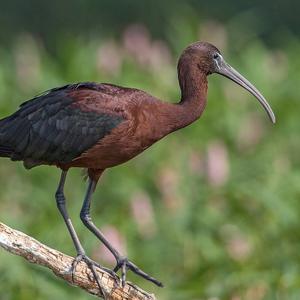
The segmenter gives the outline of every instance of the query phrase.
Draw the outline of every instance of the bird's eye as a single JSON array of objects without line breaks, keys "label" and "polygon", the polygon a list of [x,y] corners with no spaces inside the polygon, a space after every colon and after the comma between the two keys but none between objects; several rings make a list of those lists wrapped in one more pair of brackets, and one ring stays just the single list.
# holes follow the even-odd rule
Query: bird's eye
[{"label": "bird's eye", "polygon": [[219,58],[219,54],[215,53],[213,56],[214,59],[218,59]]}]

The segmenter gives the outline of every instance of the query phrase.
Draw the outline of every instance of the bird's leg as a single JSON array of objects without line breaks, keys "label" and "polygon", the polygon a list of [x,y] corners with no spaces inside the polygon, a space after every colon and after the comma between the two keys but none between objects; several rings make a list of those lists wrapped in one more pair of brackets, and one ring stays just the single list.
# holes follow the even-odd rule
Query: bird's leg
[{"label": "bird's leg", "polygon": [[123,286],[125,285],[126,275],[127,270],[129,269],[138,275],[148,280],[161,287],[163,286],[161,282],[150,276],[141,270],[134,264],[128,260],[128,258],[121,255],[109,242],[104,236],[101,231],[97,228],[90,217],[90,213],[91,197],[95,189],[97,182],[89,178],[89,183],[87,191],[82,208],[80,213],[80,217],[85,226],[108,248],[115,258],[117,263],[114,269],[114,273],[121,269],[121,282]]},{"label": "bird's leg", "polygon": [[74,282],[74,273],[77,265],[80,261],[84,261],[87,265],[91,271],[102,294],[103,294],[103,290],[99,281],[99,279],[95,269],[95,266],[110,272],[112,271],[105,268],[102,268],[99,264],[95,262],[86,256],[85,252],[80,242],[77,234],[74,228],[71,220],[68,214],[66,207],[66,203],[64,193],[64,187],[67,171],[62,171],[62,172],[58,188],[55,195],[57,206],[63,218],[71,236],[72,240],[77,252],[77,257],[75,258],[70,271],[72,275],[72,279]]}]

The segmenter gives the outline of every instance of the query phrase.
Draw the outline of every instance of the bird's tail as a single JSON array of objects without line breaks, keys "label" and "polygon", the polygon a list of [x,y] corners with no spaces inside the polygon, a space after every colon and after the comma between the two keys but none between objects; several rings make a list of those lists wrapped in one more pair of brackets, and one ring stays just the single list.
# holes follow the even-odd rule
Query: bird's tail
[{"label": "bird's tail", "polygon": [[11,147],[3,145],[0,145],[0,157],[11,157],[12,153],[13,153],[13,149]]}]

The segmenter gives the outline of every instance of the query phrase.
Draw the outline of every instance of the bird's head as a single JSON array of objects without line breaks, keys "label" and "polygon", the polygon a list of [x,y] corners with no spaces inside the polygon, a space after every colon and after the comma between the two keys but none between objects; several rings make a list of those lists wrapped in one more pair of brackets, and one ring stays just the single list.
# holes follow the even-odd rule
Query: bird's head
[{"label": "bird's head", "polygon": [[216,73],[220,74],[228,78],[241,86],[245,89],[249,91],[252,95],[256,97],[263,107],[267,113],[271,121],[275,124],[275,116],[270,106],[266,100],[260,92],[244,77],[227,63],[226,62],[218,49],[213,45],[209,43],[205,42],[196,42],[187,47],[184,51],[182,57],[188,57],[189,61],[193,61],[201,72],[207,75],[211,74]]}]

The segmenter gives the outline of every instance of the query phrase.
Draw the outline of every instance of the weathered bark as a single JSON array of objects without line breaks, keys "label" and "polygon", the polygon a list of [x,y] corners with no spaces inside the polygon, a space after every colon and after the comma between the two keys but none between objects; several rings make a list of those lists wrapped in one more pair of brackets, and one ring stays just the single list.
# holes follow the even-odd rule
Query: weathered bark
[{"label": "weathered bark", "polygon": [[10,252],[23,257],[30,262],[33,263],[44,266],[52,270],[55,275],[63,279],[72,285],[77,286],[85,290],[89,293],[105,299],[114,300],[155,300],[154,296],[147,293],[138,287],[127,282],[123,289],[114,277],[104,270],[96,268],[100,283],[102,287],[102,291],[100,291],[93,277],[93,275],[84,262],[81,262],[77,265],[73,280],[70,271],[74,258],[46,246],[29,236],[28,236],[21,232],[13,229],[2,223],[0,223],[0,246]]}]

